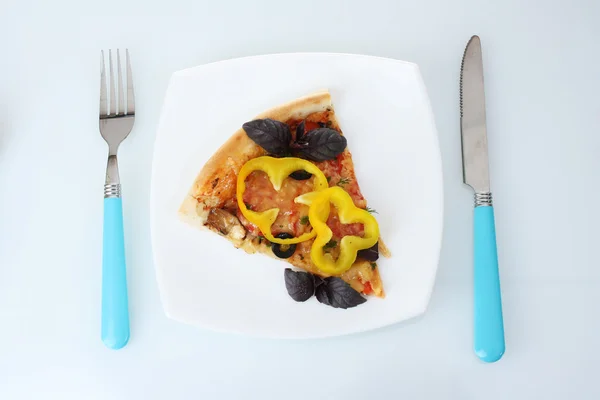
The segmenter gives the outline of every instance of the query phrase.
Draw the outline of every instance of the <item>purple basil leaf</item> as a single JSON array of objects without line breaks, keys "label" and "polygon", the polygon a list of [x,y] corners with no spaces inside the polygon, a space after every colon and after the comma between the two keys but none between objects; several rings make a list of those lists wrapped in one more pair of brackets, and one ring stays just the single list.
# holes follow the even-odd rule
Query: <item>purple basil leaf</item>
[{"label": "purple basil leaf", "polygon": [[346,138],[335,130],[328,128],[318,128],[308,132],[298,141],[292,143],[290,147],[298,154],[302,157],[314,161],[322,161],[334,159],[343,152],[347,145]]},{"label": "purple basil leaf", "polygon": [[362,257],[368,261],[374,262],[374,261],[378,260],[379,256],[378,246],[378,242],[370,248],[361,250],[360,249],[357,253],[358,257]]},{"label": "purple basil leaf", "polygon": [[314,280],[314,284],[315,288],[316,288],[322,284],[323,284],[324,281],[321,277],[317,275],[313,275]]},{"label": "purple basil leaf", "polygon": [[270,154],[283,156],[289,153],[289,149],[292,138],[290,130],[288,125],[282,122],[270,119],[257,119],[243,124],[243,128],[250,139],[267,151]]},{"label": "purple basil leaf", "polygon": [[302,120],[298,125],[296,129],[296,141],[300,140],[304,135],[305,133],[305,120]]},{"label": "purple basil leaf", "polygon": [[317,286],[316,287],[315,294],[318,301],[323,304],[327,305],[331,305],[328,295],[327,289],[325,284],[321,284]]},{"label": "purple basil leaf", "polygon": [[313,296],[315,290],[314,287],[314,281],[312,275],[306,272],[294,271],[287,267],[284,272],[285,284],[289,295],[297,302],[304,302]]},{"label": "purple basil leaf", "polygon": [[[317,298],[321,302],[325,304],[325,302],[320,300],[318,296],[326,297],[329,302],[329,305],[335,308],[340,308],[344,309],[351,308],[366,302],[366,299],[363,297],[347,283],[340,278],[336,277],[331,277],[324,279],[324,283],[317,288]],[[318,292],[324,291],[326,296]]]}]

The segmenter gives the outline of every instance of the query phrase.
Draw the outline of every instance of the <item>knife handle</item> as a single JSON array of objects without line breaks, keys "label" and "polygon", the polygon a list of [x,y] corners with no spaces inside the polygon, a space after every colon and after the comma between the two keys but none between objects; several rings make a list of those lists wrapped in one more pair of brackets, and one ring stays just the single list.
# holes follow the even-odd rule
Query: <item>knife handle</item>
[{"label": "knife handle", "polygon": [[484,362],[494,362],[500,359],[504,353],[505,347],[501,297],[497,254],[494,213],[490,194],[490,205],[484,205],[476,206],[474,210],[474,349],[477,356]]},{"label": "knife handle", "polygon": [[118,197],[104,198],[103,254],[102,265],[102,313],[101,336],[102,340],[107,347],[115,350],[124,347],[128,342],[130,333],[129,320],[124,241],[122,205],[122,199]]}]

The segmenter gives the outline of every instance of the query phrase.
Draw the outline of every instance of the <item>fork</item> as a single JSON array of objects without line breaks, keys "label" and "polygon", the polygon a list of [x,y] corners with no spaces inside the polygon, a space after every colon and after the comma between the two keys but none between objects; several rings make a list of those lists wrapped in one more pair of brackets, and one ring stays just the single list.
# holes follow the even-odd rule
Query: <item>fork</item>
[{"label": "fork", "polygon": [[101,338],[105,345],[112,349],[120,349],[127,344],[130,334],[124,241],[121,187],[118,170],[117,151],[120,144],[129,134],[134,124],[135,112],[132,75],[128,50],[126,50],[126,83],[127,99],[124,98],[124,90],[119,49],[116,53],[117,83],[114,78],[112,51],[109,49],[109,80],[107,86],[104,51],[101,51],[101,76],[99,122],[99,129],[102,136],[108,145],[109,151],[104,189],[103,253],[102,258],[102,307]]}]

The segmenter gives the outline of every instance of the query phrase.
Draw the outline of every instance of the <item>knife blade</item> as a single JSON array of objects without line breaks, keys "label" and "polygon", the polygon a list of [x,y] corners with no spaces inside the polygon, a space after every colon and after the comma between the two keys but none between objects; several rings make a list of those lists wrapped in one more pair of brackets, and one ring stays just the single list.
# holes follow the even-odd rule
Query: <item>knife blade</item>
[{"label": "knife blade", "polygon": [[500,359],[505,351],[504,329],[496,241],[494,214],[490,187],[484,87],[483,64],[480,38],[474,35],[469,41],[465,49],[461,65],[460,84],[460,105],[463,176],[464,183],[472,187],[475,192],[474,227],[474,349],[477,356],[484,362],[494,362]]},{"label": "knife blade", "polygon": [[460,92],[461,128],[463,165],[463,181],[477,192],[482,193],[490,191],[487,140],[485,103],[482,54],[481,49],[481,43],[478,36],[473,36],[468,43],[464,53],[461,68]]}]

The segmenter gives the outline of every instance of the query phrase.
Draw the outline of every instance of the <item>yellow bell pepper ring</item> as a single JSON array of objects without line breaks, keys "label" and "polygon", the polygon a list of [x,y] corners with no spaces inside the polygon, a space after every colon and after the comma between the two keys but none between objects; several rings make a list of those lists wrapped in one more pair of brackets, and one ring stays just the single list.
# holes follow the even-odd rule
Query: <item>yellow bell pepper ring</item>
[{"label": "yellow bell pepper ring", "polygon": [[[332,275],[339,275],[350,269],[357,257],[358,250],[369,248],[376,244],[379,238],[379,228],[376,219],[368,212],[355,206],[353,201],[349,194],[341,188],[336,186],[319,192],[311,192],[296,198],[295,202],[310,205],[308,217],[316,236],[310,252],[311,260],[318,269],[324,273]],[[338,212],[339,219],[342,224],[363,223],[364,233],[363,237],[351,235],[345,236],[340,240],[340,254],[336,261],[330,254],[325,253],[323,247],[332,239],[332,232],[326,223],[330,213],[330,203],[334,205]]]},{"label": "yellow bell pepper ring", "polygon": [[308,232],[294,238],[284,239],[274,237],[271,231],[271,227],[275,221],[279,212],[278,207],[263,211],[255,211],[249,210],[243,200],[243,195],[246,188],[245,180],[253,171],[262,171],[266,173],[276,191],[280,190],[284,180],[292,173],[299,170],[303,170],[310,173],[314,176],[313,187],[314,191],[320,191],[328,187],[327,178],[319,168],[309,161],[294,157],[276,158],[266,156],[262,156],[251,160],[243,165],[238,175],[237,182],[237,200],[240,210],[246,219],[258,227],[266,239],[274,243],[283,244],[296,244],[311,239],[317,235],[315,231]]}]

